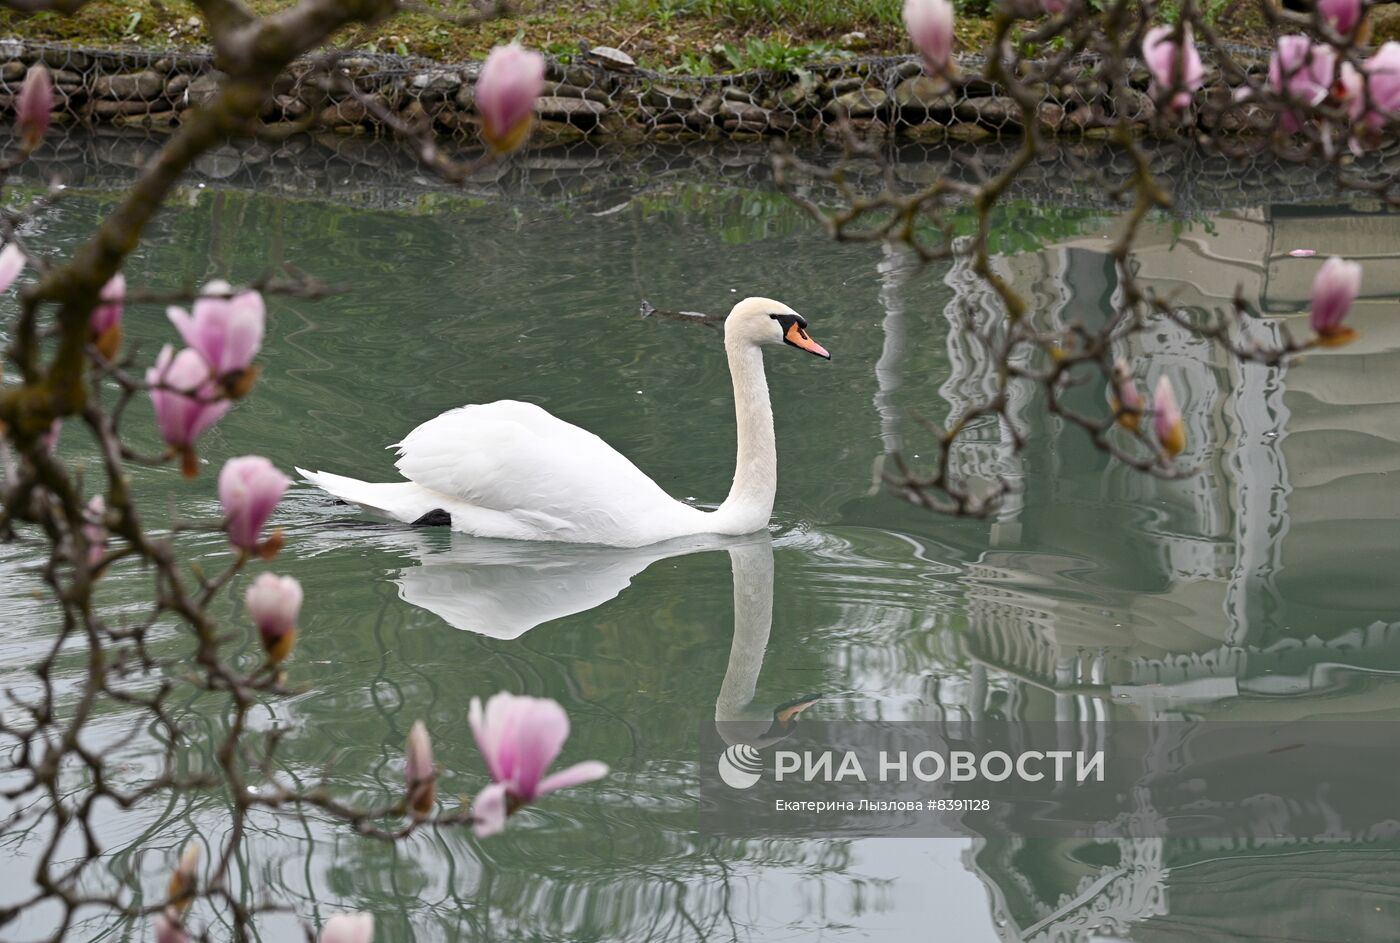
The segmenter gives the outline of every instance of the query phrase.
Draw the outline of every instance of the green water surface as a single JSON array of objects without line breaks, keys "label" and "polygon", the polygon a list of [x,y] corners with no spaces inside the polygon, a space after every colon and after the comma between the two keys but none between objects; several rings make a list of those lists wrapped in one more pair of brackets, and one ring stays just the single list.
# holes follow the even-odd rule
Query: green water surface
[{"label": "green water surface", "polygon": [[[295,923],[350,909],[375,913],[381,941],[920,940],[1381,940],[1398,936],[1400,861],[1391,845],[1244,842],[1222,847],[1092,848],[1007,839],[715,840],[696,834],[699,726],[820,693],[808,717],[855,719],[1351,716],[1389,711],[1400,666],[1397,508],[1390,471],[1400,463],[1400,344],[1381,300],[1361,305],[1362,343],[1288,368],[1243,367],[1165,338],[1159,361],[1184,390],[1198,476],[1179,482],[1150,481],[1109,461],[1027,395],[1019,410],[1032,444],[1017,457],[996,425],[980,427],[961,456],[971,469],[1008,475],[1020,493],[990,520],[949,520],[871,490],[873,460],[889,446],[920,456],[929,440],[920,419],[946,420],[987,382],[976,352],[949,328],[959,277],[946,262],[922,268],[875,245],[834,243],[784,199],[756,183],[618,187],[603,213],[529,196],[446,200],[408,212],[210,187],[191,190],[159,218],[126,270],[131,283],[167,289],[213,277],[248,280],[285,261],[347,290],[319,301],[273,298],[258,390],[203,439],[204,474],[189,484],[173,469],[136,470],[137,489],[155,514],[216,515],[213,478],[226,458],[246,454],[383,481],[395,478],[388,443],[445,408],[503,398],[527,400],[601,435],[678,498],[718,504],[733,472],[733,404],[718,330],[638,315],[638,302],[720,313],[749,293],[777,297],[805,314],[831,363],[784,348],[768,351],[781,477],[771,534],[701,553],[491,544],[447,532],[370,523],[298,483],[275,516],[288,544],[271,569],[302,581],[307,599],[289,680],[305,691],[258,713],[259,728],[284,727],[289,774],[311,780],[325,772],[349,795],[379,800],[400,790],[402,743],[416,718],[432,729],[444,798],[474,795],[487,780],[465,721],[469,698],[503,689],[558,699],[574,724],[562,763],[601,758],[614,770],[604,782],[552,796],[488,842],[446,831],[390,848],[320,820],[260,817],[239,877],[248,893],[292,905],[261,920],[265,940],[298,939]],[[1282,319],[1302,311],[1276,209],[1263,202],[1178,226],[1157,244],[1163,281],[1194,284],[1203,308],[1229,299],[1211,287],[1249,281]],[[1047,317],[1101,317],[1113,293],[1113,272],[1099,249],[1112,220],[1101,211],[1041,206],[1002,217],[1007,270]],[[198,796],[110,821],[107,868],[157,896],[170,858],[192,832],[216,843],[228,820],[217,800]],[[53,629],[25,545],[4,548],[0,658],[16,678]],[[114,202],[114,192],[80,187],[29,238],[45,252],[69,250]],[[1334,206],[1303,227],[1323,256],[1328,236],[1365,243],[1381,261],[1400,248],[1395,227]],[[157,305],[130,309],[127,339],[147,357],[176,336]],[[148,575],[119,566],[102,589],[113,618],[138,610]],[[8,885],[22,886],[38,833],[6,841]],[[142,939],[147,932],[90,919],[73,939]],[[219,538],[191,536],[184,550],[212,568],[228,558]],[[219,613],[239,626],[245,576],[226,591]],[[70,430],[63,457],[92,462],[82,430]],[[144,403],[129,420],[138,441],[155,445]],[[46,916],[37,912],[7,939],[42,937]],[[172,655],[184,644],[172,625],[161,646]],[[1102,403],[1099,386],[1075,394]]]}]

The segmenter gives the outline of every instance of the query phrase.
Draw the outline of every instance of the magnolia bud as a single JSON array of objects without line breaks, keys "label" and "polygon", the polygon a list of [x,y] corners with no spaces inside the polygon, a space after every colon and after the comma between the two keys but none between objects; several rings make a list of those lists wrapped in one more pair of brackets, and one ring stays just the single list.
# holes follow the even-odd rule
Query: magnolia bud
[{"label": "magnolia bud", "polygon": [[296,627],[303,598],[303,590],[295,578],[264,573],[255,580],[245,594],[245,603],[259,633],[269,664],[278,665],[289,655],[295,643]]},{"label": "magnolia bud", "polygon": [[1333,256],[1326,261],[1315,276],[1311,292],[1310,324],[1317,336],[1317,343],[1323,346],[1340,346],[1356,338],[1356,331],[1342,324],[1359,293],[1362,274],[1362,265]]},{"label": "magnolia bud", "polygon": [[436,775],[430,738],[423,721],[416,721],[411,728],[407,743],[405,776],[410,807],[418,816],[426,816],[434,809],[436,796],[435,781]]},{"label": "magnolia bud", "polygon": [[41,142],[49,127],[54,105],[54,87],[48,70],[41,62],[28,67],[25,79],[16,102],[17,125],[21,131],[24,147],[31,150]]},{"label": "magnolia bud", "polygon": [[1138,429],[1144,405],[1142,398],[1127,362],[1120,357],[1114,364],[1112,374],[1113,385],[1109,393],[1110,404],[1117,415],[1116,420],[1123,427],[1133,431]]},{"label": "magnolia bud", "polygon": [[927,73],[942,74],[947,72],[950,64],[954,37],[954,6],[947,0],[906,0],[903,9],[903,19],[911,40],[923,59]]},{"label": "magnolia bud", "polygon": [[512,43],[494,48],[483,65],[475,90],[475,105],[482,121],[482,134],[494,154],[501,156],[512,152],[523,143],[532,123],[535,103],[543,90],[545,62],[541,55]]},{"label": "magnolia bud", "polygon": [[1186,443],[1186,432],[1184,422],[1170,380],[1164,375],[1159,380],[1156,388],[1153,405],[1154,411],[1154,427],[1159,443],[1169,457],[1174,457],[1184,450]]}]

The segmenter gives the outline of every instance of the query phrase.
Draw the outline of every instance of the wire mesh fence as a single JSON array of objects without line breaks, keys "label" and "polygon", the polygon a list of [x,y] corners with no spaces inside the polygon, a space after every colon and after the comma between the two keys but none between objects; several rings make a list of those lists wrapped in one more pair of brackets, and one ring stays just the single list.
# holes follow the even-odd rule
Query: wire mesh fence
[{"label": "wire mesh fence", "polygon": [[[533,146],[540,147],[592,138],[670,142],[845,136],[849,129],[866,138],[899,137],[922,142],[982,140],[1023,134],[1028,116],[1003,86],[984,77],[980,57],[963,57],[956,76],[926,76],[916,56],[850,58],[793,68],[708,76],[665,74],[637,67],[615,49],[550,58],[545,93],[538,101]],[[480,62],[450,64],[392,54],[339,50],[301,60],[280,77],[261,114],[269,136],[317,127],[347,133],[383,131],[386,115],[445,137],[475,140],[479,123],[473,99]],[[110,50],[10,39],[0,41],[0,106],[9,109],[29,65],[42,61],[53,73],[63,120],[161,129],[178,126],[183,113],[216,95],[220,76],[208,51]],[[1113,78],[1097,55],[1083,54],[1043,66],[1036,90],[1041,99],[1031,119],[1046,134],[1095,137],[1122,121],[1146,130],[1155,112],[1147,71],[1139,66],[1124,78]],[[1244,133],[1267,131],[1272,124],[1248,105],[1234,102],[1220,66],[1212,66],[1197,99],[1196,123],[1204,130]],[[1267,50],[1217,45],[1212,53],[1229,61],[1229,74],[1261,76],[1267,70]]]}]

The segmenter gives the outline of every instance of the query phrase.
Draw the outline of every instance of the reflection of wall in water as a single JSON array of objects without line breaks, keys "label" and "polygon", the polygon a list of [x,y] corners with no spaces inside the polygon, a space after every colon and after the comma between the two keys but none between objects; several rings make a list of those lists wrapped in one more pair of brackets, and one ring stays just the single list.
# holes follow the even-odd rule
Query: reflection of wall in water
[{"label": "reflection of wall in water", "polygon": [[[1029,491],[991,530],[992,549],[967,570],[968,653],[1005,683],[982,687],[984,700],[965,709],[1039,719],[1167,718],[1183,715],[1244,719],[1390,710],[1397,699],[1388,678],[1400,673],[1400,621],[1391,601],[1388,550],[1400,544],[1400,503],[1390,497],[1389,471],[1400,467],[1400,371],[1391,350],[1400,347],[1385,301],[1371,300],[1357,306],[1363,340],[1342,351],[1314,355],[1287,369],[1240,364],[1176,329],[1141,336],[1129,352],[1145,390],[1165,371],[1181,397],[1191,444],[1185,459],[1204,473],[1184,482],[1162,482],[1116,467],[1075,429],[1022,403],[1016,412],[1032,446],[1018,457],[994,434],[957,455],[976,475],[1013,474]],[[1395,848],[1252,840],[1197,849],[1158,839],[1068,843],[1003,836],[976,840],[965,861],[984,881],[1004,940],[1081,940],[1093,929],[1143,940],[1238,939],[1240,934],[1297,938],[1382,939],[1379,910],[1328,905],[1379,891],[1378,874],[1400,857]],[[1387,261],[1400,249],[1384,218],[1254,211],[1213,220],[1214,235],[1190,227],[1177,238],[1166,224],[1147,229],[1138,258],[1141,276],[1153,289],[1201,316],[1229,309],[1236,290],[1267,317],[1250,321],[1246,338],[1271,343],[1285,321],[1303,337],[1310,280],[1326,254]],[[1091,326],[1113,302],[1118,283],[1098,233],[1036,253],[996,260],[999,268],[1055,326],[1080,317]],[[979,398],[987,364],[956,330],[957,305],[950,306],[950,360],[957,372],[942,388],[953,415]],[[1365,292],[1372,299],[1400,292],[1400,269],[1368,264]],[[947,280],[973,306],[990,301],[956,265]],[[1075,392],[1082,407],[1105,394],[1101,383]],[[1318,248],[1317,260],[1291,260],[1288,249]],[[1345,685],[1357,671],[1374,673],[1366,686]],[[1280,697],[1325,691],[1329,699]]]},{"label": "reflection of wall in water", "polygon": [[[1386,473],[1399,466],[1400,363],[1392,363],[1390,312],[1380,300],[1363,301],[1354,316],[1364,336],[1352,348],[1311,355],[1290,368],[1243,365],[1178,328],[1143,333],[1128,352],[1145,391],[1165,372],[1178,390],[1190,433],[1185,461],[1203,472],[1184,481],[1164,482],[1121,468],[1091,447],[1080,431],[1026,403],[1014,402],[1012,413],[1029,435],[1030,448],[1016,456],[1003,429],[987,428],[956,456],[974,475],[1009,475],[1028,489],[1024,499],[1008,507],[991,533],[998,549],[983,555],[968,582],[974,653],[999,668],[1035,679],[1044,690],[1107,692],[1106,685],[1152,685],[1151,702],[1184,695],[1201,702],[1234,695],[1275,656],[1296,649],[1317,653],[1304,664],[1334,659],[1358,641],[1395,648],[1383,551],[1400,543],[1400,502],[1388,499]],[[1169,221],[1145,227],[1137,258],[1142,280],[1200,318],[1230,310],[1237,290],[1267,317],[1250,320],[1245,338],[1270,343],[1285,321],[1303,337],[1310,280],[1327,252],[1376,261],[1400,251],[1385,218],[1329,214],[1302,217],[1255,209],[1174,230]],[[997,259],[998,267],[1051,326],[1082,318],[1091,328],[1116,299],[1117,276],[1103,248],[1112,232],[1095,232],[1042,251]],[[951,416],[984,397],[993,378],[984,349],[956,328],[967,313],[995,304],[980,280],[957,263],[945,279],[960,295],[947,311],[952,375],[942,388]],[[1375,263],[1367,267],[1367,298],[1393,293],[1400,279]],[[1071,392],[1082,409],[1104,400],[1101,381]],[[1274,678],[1275,687],[1307,686],[1317,667],[1303,664],[1291,681]],[[1317,247],[1318,259],[1289,259],[1289,248]]]},{"label": "reflection of wall in water", "polygon": [[1210,854],[1191,854],[1189,844],[1151,838],[1100,842],[1010,838],[976,839],[964,855],[965,863],[986,885],[998,935],[1008,943],[1081,943],[1102,939],[1130,939],[1138,943],[1237,943],[1242,940],[1393,940],[1395,889],[1389,877],[1400,864],[1400,850],[1393,842],[1330,844],[1285,839],[1213,848]]}]

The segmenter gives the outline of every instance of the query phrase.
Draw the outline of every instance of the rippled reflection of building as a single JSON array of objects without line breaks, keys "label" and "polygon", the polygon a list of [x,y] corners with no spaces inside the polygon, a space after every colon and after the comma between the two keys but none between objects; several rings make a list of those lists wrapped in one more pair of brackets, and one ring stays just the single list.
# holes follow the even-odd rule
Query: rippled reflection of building
[{"label": "rippled reflection of building", "polygon": [[[1021,678],[1050,698],[1075,698],[1080,686],[1111,686],[1117,699],[1149,717],[1173,704],[1309,690],[1330,683],[1329,667],[1388,668],[1400,663],[1400,643],[1382,550],[1400,543],[1400,510],[1389,475],[1400,463],[1400,359],[1391,350],[1400,333],[1384,300],[1400,289],[1400,276],[1371,264],[1356,317],[1363,338],[1342,352],[1314,354],[1292,369],[1242,363],[1177,329],[1143,333],[1129,352],[1143,386],[1165,372],[1179,391],[1189,430],[1184,462],[1202,472],[1180,481],[1163,481],[1127,470],[1090,447],[1078,430],[1013,397],[1010,415],[1028,434],[1029,448],[1018,454],[995,426],[957,456],[974,475],[1014,477],[1026,492],[991,528],[992,546],[968,570],[969,649],[978,661]],[[1276,219],[1264,210],[1217,218],[1212,234],[1175,233],[1170,222],[1148,231],[1138,254],[1140,279],[1187,310],[1211,314],[1229,309],[1237,290],[1264,316],[1249,321],[1250,338],[1270,343],[1286,320],[1300,335],[1310,281],[1320,259],[1288,259],[1286,249],[1304,243],[1357,258],[1388,257],[1386,219],[1342,215]],[[996,263],[1054,324],[1099,315],[1119,289],[1100,234],[1092,233],[1041,252],[1001,258]],[[941,388],[953,416],[987,390],[984,349],[949,331],[953,375]],[[946,276],[966,304],[988,304],[958,265]],[[1070,394],[1102,402],[1102,385]],[[1104,612],[1121,615],[1122,625],[1106,623]],[[1059,703],[1055,717],[1078,711]]]},{"label": "rippled reflection of building", "polygon": [[[1189,717],[1227,720],[1378,715],[1396,701],[1388,678],[1400,670],[1400,629],[1384,552],[1400,540],[1400,509],[1389,473],[1400,467],[1400,360],[1391,306],[1400,281],[1392,265],[1370,264],[1356,318],[1363,336],[1352,349],[1313,355],[1290,369],[1241,363],[1181,329],[1144,332],[1125,351],[1146,390],[1165,372],[1179,393],[1189,429],[1185,462],[1203,471],[1182,481],[1160,481],[1120,467],[1089,446],[1082,433],[1020,395],[1007,413],[1028,437],[1029,448],[1016,450],[1004,425],[985,423],[960,447],[954,460],[971,477],[1009,479],[1026,490],[989,524],[989,545],[966,570],[968,684],[956,691],[967,715],[1092,723]],[[1391,917],[1369,907],[1334,906],[1400,859],[1395,845],[1312,844],[1281,834],[1276,840],[1196,842],[1143,838],[1084,843],[995,836],[976,841],[965,858],[987,887],[998,924],[1006,940],[1077,940],[1104,933],[1140,940],[1227,939],[1289,927],[1291,938],[1389,939]],[[1272,343],[1285,323],[1304,337],[1308,288],[1325,254],[1389,262],[1400,248],[1387,219],[1324,209],[1286,214],[1268,208],[1218,216],[1210,228],[1164,222],[1146,229],[1137,256],[1139,278],[1197,319],[1229,312],[1237,290],[1261,316],[1247,321],[1245,339]],[[993,262],[1051,328],[1081,318],[1093,329],[1120,292],[1104,226],[1037,253],[998,257]],[[997,304],[986,284],[959,261],[944,277],[955,296],[946,311],[950,376],[941,389],[951,418],[987,397],[996,379],[984,346],[961,329],[964,319]],[[1071,390],[1069,404],[1089,412],[1105,393],[1101,383]],[[1289,249],[1314,247],[1317,259],[1290,259]]]}]

